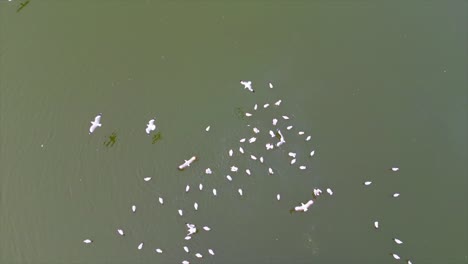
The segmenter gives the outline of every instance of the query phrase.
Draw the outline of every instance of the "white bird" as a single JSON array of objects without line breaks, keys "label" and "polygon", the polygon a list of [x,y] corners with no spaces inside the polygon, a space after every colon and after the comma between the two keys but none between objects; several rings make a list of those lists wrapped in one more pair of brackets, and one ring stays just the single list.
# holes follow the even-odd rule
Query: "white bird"
[{"label": "white bird", "polygon": [[400,258],[400,256],[394,253],[391,255],[397,260],[401,259]]},{"label": "white bird", "polygon": [[372,184],[372,182],[371,181],[367,181],[363,183],[365,184],[364,185],[368,186]]},{"label": "white bird", "polygon": [[253,130],[254,133],[258,134],[260,131],[258,128],[254,127]]},{"label": "white bird", "polygon": [[292,159],[290,163],[291,165],[295,163],[296,161],[296,159]]},{"label": "white bird", "polygon": [[160,254],[164,252],[159,248],[158,247],[155,251],[158,253],[160,253]]},{"label": "white bird", "polygon": [[249,143],[253,143],[257,140],[255,139],[257,138],[253,137],[249,139]]},{"label": "white bird", "polygon": [[202,254],[198,253],[197,253],[194,255],[198,258],[202,258],[203,257]]},{"label": "white bird", "polygon": [[322,191],[319,189],[314,188],[313,191],[314,196],[318,197],[319,196],[321,195]]},{"label": "white bird", "polygon": [[206,226],[205,226],[202,228],[206,231],[210,231],[212,229],[210,227]]},{"label": "white bird", "polygon": [[91,121],[91,125],[89,129],[89,134],[93,133],[94,131],[97,127],[101,127],[103,125],[100,122],[102,114],[101,113],[99,114],[95,117],[94,121]]},{"label": "white bird", "polygon": [[203,189],[203,185],[201,182],[199,185],[199,190],[202,191]]},{"label": "white bird", "polygon": [[248,169],[246,169],[246,173],[249,175],[251,175],[251,171]]},{"label": "white bird", "polygon": [[278,142],[277,142],[276,146],[279,147],[287,141],[281,140]]},{"label": "white bird", "polygon": [[251,117],[253,115],[250,113],[246,113],[244,114],[248,117]]},{"label": "white bird", "polygon": [[209,254],[214,255],[215,255],[214,251],[212,249],[208,249]]},{"label": "white bird", "polygon": [[282,144],[286,142],[284,139],[284,137],[280,130],[278,128],[277,131],[280,136],[280,142],[277,143],[277,147],[278,147]]},{"label": "white bird", "polygon": [[282,117],[284,118],[282,119],[289,120],[289,117],[284,115]]},{"label": "white bird", "polygon": [[393,196],[395,198],[399,197],[401,195],[398,193],[394,193]]},{"label": "white bird", "polygon": [[178,170],[183,170],[188,167],[189,167],[191,163],[195,161],[197,159],[196,156],[191,157],[189,160],[184,160],[184,163],[178,167],[180,169]]},{"label": "white bird", "polygon": [[164,202],[162,197],[159,197],[159,203],[161,204],[165,203]]},{"label": "white bird", "polygon": [[189,193],[190,187],[188,184],[185,189],[186,194],[188,191]]},{"label": "white bird", "polygon": [[377,221],[374,222],[374,226],[377,230],[379,227],[379,222]]},{"label": "white bird", "polygon": [[232,177],[229,175],[227,175],[226,178],[230,181],[232,181]]},{"label": "white bird", "polygon": [[264,108],[266,108],[270,105],[268,103],[266,104],[264,104]]},{"label": "white bird", "polygon": [[118,234],[122,236],[124,236],[124,233],[122,229],[117,229]]},{"label": "white bird", "polygon": [[277,194],[276,199],[277,197],[278,202],[279,201],[281,197],[280,194]]},{"label": "white bird", "polygon": [[188,235],[186,236],[191,236],[193,234],[197,232],[197,230],[194,224],[187,223],[186,225],[188,229]]},{"label": "white bird", "polygon": [[269,168],[268,170],[270,175],[274,174],[273,170],[271,169],[273,168]]},{"label": "white bird", "polygon": [[196,201],[194,204],[194,209],[197,210],[198,210],[198,204]]},{"label": "white bird", "polygon": [[287,130],[291,130],[293,128],[292,124],[291,126],[289,126],[288,125]]},{"label": "white bird", "polygon": [[279,100],[276,102],[275,103],[276,106],[280,106],[280,105],[282,101],[283,100]]},{"label": "white bird", "polygon": [[289,151],[288,156],[295,158],[296,157],[296,153],[292,152],[290,152]]},{"label": "white bird", "polygon": [[390,169],[394,172],[399,171],[399,168],[397,167],[393,167]]},{"label": "white bird", "polygon": [[264,161],[264,159],[262,155],[259,159],[262,164]]},{"label": "white bird", "polygon": [[178,212],[180,216],[183,216],[183,210],[179,209]]},{"label": "white bird", "polygon": [[269,143],[266,144],[266,149],[269,150],[274,148],[274,145]]},{"label": "white bird", "polygon": [[407,260],[407,264],[411,264],[413,263],[409,260]]},{"label": "white bird", "polygon": [[133,210],[131,211],[135,213],[136,211],[136,206],[134,205],[132,205],[131,209]]},{"label": "white bird", "polygon": [[315,150],[314,150],[310,152],[310,155],[311,157],[314,156],[315,152]]},{"label": "white bird", "polygon": [[191,236],[187,236],[183,239],[188,240],[192,239],[191,238]]},{"label": "white bird", "polygon": [[243,197],[243,190],[239,188],[238,191],[241,197],[242,195]]},{"label": "white bird", "polygon": [[394,242],[397,244],[402,244],[404,243],[400,240],[396,238],[393,238]]},{"label": "white bird", "polygon": [[213,195],[216,196],[217,196],[217,190],[215,189],[213,189]]},{"label": "white bird", "polygon": [[305,170],[306,168],[306,166],[301,166],[299,167],[301,170]]},{"label": "white bird", "polygon": [[253,155],[250,155],[252,160],[257,160],[257,157]]},{"label": "white bird", "polygon": [[208,167],[205,171],[206,174],[212,174],[212,170],[209,168]]},{"label": "white bird", "polygon": [[272,123],[275,127],[276,126],[278,121],[275,117],[272,121]]},{"label": "white bird", "polygon": [[189,261],[185,260],[184,261],[183,259],[182,264],[190,264]]},{"label": "white bird", "polygon": [[252,82],[250,81],[242,81],[241,79],[240,83],[244,86],[244,89],[246,89],[251,92],[255,92],[253,88],[252,87]]},{"label": "white bird", "polygon": [[144,180],[145,181],[147,182],[151,180],[151,177],[145,177]]},{"label": "white bird", "polygon": [[91,239],[86,239],[82,241],[84,242],[82,243],[89,244],[93,242]]},{"label": "white bird", "polygon": [[309,200],[306,204],[302,203],[301,204],[300,206],[296,206],[295,209],[295,211],[301,211],[306,212],[310,206],[314,204],[313,200]]},{"label": "white bird", "polygon": [[269,133],[272,138],[274,138],[276,136],[275,133],[271,130],[270,129]]},{"label": "white bird", "polygon": [[238,167],[234,166],[231,166],[231,171],[233,172],[237,172],[238,171]]},{"label": "white bird", "polygon": [[210,126],[207,126],[205,130],[206,130],[207,133],[210,129]]},{"label": "white bird", "polygon": [[156,119],[152,119],[148,122],[146,130],[147,135],[148,134],[149,134],[156,129],[156,125],[154,124],[155,120]]},{"label": "white bird", "polygon": [[244,151],[242,147],[239,147],[239,151],[243,154],[244,154]]},{"label": "white bird", "polygon": [[329,188],[326,189],[326,190],[329,195],[333,195],[333,191]]},{"label": "white bird", "polygon": [[238,141],[241,143],[245,142],[245,140],[247,139],[243,138]]},{"label": "white bird", "polygon": [[300,131],[299,130],[298,135],[304,135],[305,132],[304,131]]},{"label": "white bird", "polygon": [[189,248],[186,246],[183,247],[185,252],[189,253]]},{"label": "white bird", "polygon": [[269,84],[270,89],[271,88],[273,88],[273,86],[271,82]]},{"label": "white bird", "polygon": [[311,137],[310,135],[304,140],[309,141],[310,141]]},{"label": "white bird", "polygon": [[254,110],[257,110],[258,106],[256,103],[254,106]]},{"label": "white bird", "polygon": [[233,156],[233,151],[231,148],[228,152],[229,156],[233,157],[231,156]]},{"label": "white bird", "polygon": [[138,250],[141,250],[143,247],[144,243],[143,242],[138,245]]}]

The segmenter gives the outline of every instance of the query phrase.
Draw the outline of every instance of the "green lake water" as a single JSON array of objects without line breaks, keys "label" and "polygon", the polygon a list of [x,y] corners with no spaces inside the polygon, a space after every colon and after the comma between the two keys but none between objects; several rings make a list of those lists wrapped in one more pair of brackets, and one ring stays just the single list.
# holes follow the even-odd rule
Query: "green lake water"
[{"label": "green lake water", "polygon": [[[32,0],[20,10],[20,1],[0,1],[0,263],[180,263],[184,260],[197,263],[398,263],[390,254],[394,253],[415,263],[468,263],[468,80],[467,1],[128,1],[124,0],[82,1]],[[289,209],[312,198],[313,188],[332,188],[334,195],[322,194],[307,212],[290,214]],[[278,149],[267,151],[264,144],[278,140],[269,136],[273,118],[279,118],[278,126],[288,141]],[[212,227],[210,232],[201,231],[185,242],[187,222]],[[154,117],[161,138],[155,142],[145,133],[146,123]],[[102,112],[102,126],[89,136],[90,120]],[[195,154],[199,159],[182,173],[176,167]],[[252,80],[255,94],[244,90],[238,80]],[[290,165],[289,151],[297,152],[297,164]],[[240,138],[258,137],[256,143],[239,143]],[[265,164],[251,159],[249,155],[264,156]],[[124,238],[116,234],[117,227],[126,231]],[[394,236],[404,241],[401,246],[392,242]],[[379,221],[381,227],[375,231],[372,222]],[[236,152],[232,158],[227,155],[231,147]],[[234,165],[240,168],[238,173],[229,171]],[[206,167],[214,171],[210,176],[204,173]],[[178,216],[177,209],[184,209],[184,217]],[[201,252],[204,258],[196,259],[194,253]],[[253,126],[261,130],[257,136],[252,131]],[[362,183],[368,180],[374,182],[366,188]],[[240,155],[238,147],[243,146],[246,154]],[[252,176],[245,175],[246,167],[252,170]],[[274,168],[275,174],[268,175],[268,167]],[[397,173],[389,170],[394,166],[401,168]],[[214,198],[211,189],[216,188],[219,194]],[[298,165],[307,165],[306,171],[299,170]],[[231,183],[224,177],[229,174],[234,178]],[[82,243],[87,238],[94,240],[92,244]],[[197,212],[193,208],[193,202],[200,204]],[[159,204],[158,197],[164,197],[164,205]],[[133,204],[138,207],[134,214],[130,209]],[[272,105],[281,98],[280,107]],[[209,247],[216,255],[208,255]],[[192,189],[185,193],[187,183]],[[143,250],[136,249],[143,242]]]}]

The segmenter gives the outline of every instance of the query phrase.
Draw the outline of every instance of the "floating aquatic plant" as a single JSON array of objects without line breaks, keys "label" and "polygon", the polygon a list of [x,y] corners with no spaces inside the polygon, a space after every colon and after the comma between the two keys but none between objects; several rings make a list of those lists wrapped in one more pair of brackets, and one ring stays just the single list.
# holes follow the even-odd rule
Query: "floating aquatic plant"
[{"label": "floating aquatic plant", "polygon": [[16,11],[17,13],[21,11],[22,9],[30,3],[30,0],[26,0],[28,1],[22,2],[21,1],[20,5]]},{"label": "floating aquatic plant", "polygon": [[104,145],[107,147],[111,147],[116,143],[117,135],[114,131],[108,138],[108,140],[104,142]]},{"label": "floating aquatic plant", "polygon": [[161,132],[157,132],[157,133],[153,135],[152,140],[152,144],[154,144],[161,139],[162,139],[162,135]]}]

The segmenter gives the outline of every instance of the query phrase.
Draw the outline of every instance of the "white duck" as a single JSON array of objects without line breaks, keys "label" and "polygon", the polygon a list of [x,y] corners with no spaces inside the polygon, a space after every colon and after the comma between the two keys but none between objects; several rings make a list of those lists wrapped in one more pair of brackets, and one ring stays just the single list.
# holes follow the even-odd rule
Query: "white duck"
[{"label": "white duck", "polygon": [[102,114],[103,113],[99,113],[95,118],[94,121],[91,121],[91,125],[89,129],[89,134],[93,133],[97,127],[101,127],[103,125],[100,122]]},{"label": "white duck", "polygon": [[285,143],[286,143],[286,142],[283,135],[279,129],[277,129],[277,132],[280,136],[280,141],[275,145],[278,147]]},{"label": "white duck", "polygon": [[317,197],[321,195],[322,191],[322,190],[314,188],[313,191],[314,196]]},{"label": "white duck", "polygon": [[186,225],[188,229],[188,235],[186,236],[191,236],[193,234],[197,232],[197,230],[194,224],[187,223]]}]

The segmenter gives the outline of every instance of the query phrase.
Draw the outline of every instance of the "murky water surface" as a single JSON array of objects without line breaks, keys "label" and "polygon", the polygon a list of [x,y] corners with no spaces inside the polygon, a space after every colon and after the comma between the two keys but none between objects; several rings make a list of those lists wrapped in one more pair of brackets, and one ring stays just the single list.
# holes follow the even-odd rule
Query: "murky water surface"
[{"label": "murky water surface", "polygon": [[[136,1],[31,1],[22,7],[19,1],[0,1],[0,263],[179,263],[183,260],[200,263],[395,263],[392,252],[415,263],[468,263],[467,165],[467,1],[394,1],[388,4],[365,1],[271,1],[238,2]],[[279,148],[267,151],[264,144],[279,142],[268,134],[274,117],[279,119],[278,125],[287,142]],[[290,213],[290,209],[311,199],[314,187],[324,191],[306,213]],[[187,222],[196,224],[200,231],[189,241],[184,240]],[[102,126],[89,136],[90,120],[102,112]],[[145,132],[147,121],[156,117],[157,130],[149,137]],[[176,167],[194,155],[199,159],[181,173]],[[242,89],[240,80],[252,80],[255,94]],[[297,152],[296,163],[291,166],[288,152]],[[258,138],[255,143],[239,143],[240,138]],[[392,241],[395,236],[405,242],[399,246]],[[118,236],[117,228],[124,229],[126,236]],[[263,164],[249,156],[264,157]],[[374,221],[380,221],[379,231],[373,228]],[[238,166],[239,172],[230,172],[230,166]],[[333,189],[333,197],[325,193],[326,188]],[[83,239],[93,239],[93,244],[83,244]],[[211,168],[214,174],[206,175],[205,168]],[[214,249],[215,256],[209,256],[207,249]],[[401,168],[397,173],[389,170],[394,166]],[[194,201],[200,205],[196,212],[193,207]],[[206,224],[212,231],[200,230]],[[194,257],[198,251],[204,259]],[[281,98],[281,106],[273,105]],[[364,181],[373,181],[365,188]],[[238,153],[241,145],[245,154]],[[136,249],[143,242],[143,250]]]}]

